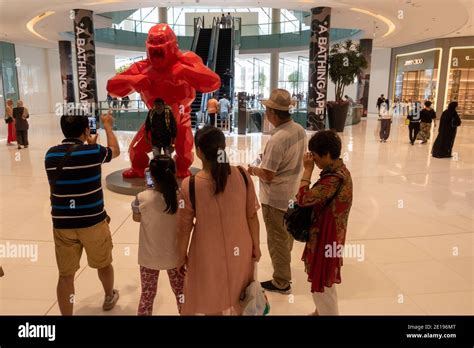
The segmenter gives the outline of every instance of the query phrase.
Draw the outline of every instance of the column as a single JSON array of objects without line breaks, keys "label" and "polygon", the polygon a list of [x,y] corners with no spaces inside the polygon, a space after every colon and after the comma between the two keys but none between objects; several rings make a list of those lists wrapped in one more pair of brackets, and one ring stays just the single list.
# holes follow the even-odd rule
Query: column
[{"label": "column", "polygon": [[328,59],[330,43],[329,33],[330,27],[331,8],[327,7],[317,7],[311,9],[312,17],[311,28],[309,60],[308,95],[307,120],[309,129],[314,130],[324,130],[326,121],[327,97],[328,73]]},{"label": "column", "polygon": [[168,23],[167,7],[159,7],[158,10],[159,23]]},{"label": "column", "polygon": [[[279,74],[279,52],[272,52],[270,58],[270,94],[272,90],[273,90],[278,88]],[[280,9],[272,9],[272,15],[271,34],[280,34],[281,11]]]},{"label": "column", "polygon": [[70,41],[58,41],[60,64],[62,87],[63,102],[68,103],[75,103],[74,86],[74,82],[72,62],[72,49]]},{"label": "column", "polygon": [[86,113],[91,116],[94,115],[98,118],[98,104],[96,73],[95,45],[94,36],[93,12],[89,10],[74,9],[74,24],[76,65],[78,77],[78,88],[79,101],[82,106],[82,112]]},{"label": "column", "polygon": [[367,60],[367,68],[363,69],[361,73],[358,77],[357,93],[356,98],[356,102],[363,105],[363,112],[362,116],[367,118],[368,108],[369,90],[370,82],[371,58],[373,39],[360,39],[360,46],[363,57]]}]

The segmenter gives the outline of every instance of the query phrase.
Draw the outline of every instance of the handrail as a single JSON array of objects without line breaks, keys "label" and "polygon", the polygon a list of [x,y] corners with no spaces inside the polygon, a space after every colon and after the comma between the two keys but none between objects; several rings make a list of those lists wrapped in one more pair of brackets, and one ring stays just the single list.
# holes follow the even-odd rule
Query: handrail
[{"label": "handrail", "polygon": [[193,40],[191,46],[191,51],[195,52],[197,45],[198,38],[200,33],[201,27],[199,24],[200,20],[199,22],[200,17],[196,18],[194,18],[194,33]]},{"label": "handrail", "polygon": [[232,108],[234,97],[233,99],[234,91],[234,80],[235,82],[234,76],[235,76],[234,72],[235,68],[234,64],[235,60],[235,30],[235,26],[234,17],[232,17],[231,34],[231,57],[230,70],[232,78],[229,81],[230,84],[229,89],[229,93],[228,97]]},{"label": "handrail", "polygon": [[[209,49],[209,53],[208,60],[206,65],[212,70],[215,71],[216,61],[218,48],[219,30],[219,19],[215,17],[213,19],[212,25],[211,40]],[[207,106],[207,102],[209,99],[209,93],[202,93],[201,103],[200,110],[206,110]]]}]

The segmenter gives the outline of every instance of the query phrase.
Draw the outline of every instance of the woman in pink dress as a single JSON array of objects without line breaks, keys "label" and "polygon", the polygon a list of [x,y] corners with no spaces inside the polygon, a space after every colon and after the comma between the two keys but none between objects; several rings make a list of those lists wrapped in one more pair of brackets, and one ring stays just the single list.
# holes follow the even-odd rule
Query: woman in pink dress
[{"label": "woman in pink dress", "polygon": [[178,215],[178,245],[181,264],[186,266],[186,275],[184,287],[184,302],[181,315],[227,315],[241,315],[240,300],[241,294],[253,279],[254,265],[260,258],[261,254],[259,244],[259,224],[256,211],[260,208],[256,195],[253,183],[248,173],[242,168],[230,166],[225,150],[225,137],[221,130],[211,126],[207,126],[197,132],[195,137],[196,151],[203,164],[203,169],[193,177],[184,179],[181,188]]},{"label": "woman in pink dress", "polygon": [[13,145],[12,142],[17,141],[16,137],[15,120],[13,117],[13,103],[12,99],[7,99],[6,104],[6,118],[11,118],[12,120],[11,122],[7,124],[8,129],[7,138],[7,145]]}]

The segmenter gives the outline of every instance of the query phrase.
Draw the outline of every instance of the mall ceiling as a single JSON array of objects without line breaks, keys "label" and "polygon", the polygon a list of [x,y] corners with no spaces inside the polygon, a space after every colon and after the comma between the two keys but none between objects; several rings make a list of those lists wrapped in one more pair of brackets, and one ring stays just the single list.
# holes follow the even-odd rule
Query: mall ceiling
[{"label": "mall ceiling", "polygon": [[[374,38],[374,47],[395,47],[441,37],[474,36],[474,0],[295,0],[171,0],[167,1],[147,0],[134,1],[124,0],[0,0],[0,40],[45,47],[57,47],[57,40],[61,39],[59,33],[72,30],[72,21],[69,16],[69,11],[76,8],[89,9],[97,13],[134,9],[142,7],[167,6],[238,7],[274,7],[308,11],[315,6],[328,6],[333,8],[331,26],[337,28],[362,29],[366,38]],[[111,20],[96,15],[95,24],[96,28],[111,27]]]}]

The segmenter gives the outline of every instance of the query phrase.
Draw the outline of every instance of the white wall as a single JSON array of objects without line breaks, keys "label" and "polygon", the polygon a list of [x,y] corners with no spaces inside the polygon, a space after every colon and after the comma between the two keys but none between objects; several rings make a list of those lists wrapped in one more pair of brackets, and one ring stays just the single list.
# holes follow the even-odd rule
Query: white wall
[{"label": "white wall", "polygon": [[61,76],[60,64],[59,49],[47,49],[46,51],[49,70],[49,92],[50,104],[51,112],[55,112],[56,105],[62,103],[63,99],[62,87]]},{"label": "white wall", "polygon": [[51,109],[50,100],[49,72],[48,59],[46,49],[15,44],[15,49],[17,61],[19,65],[17,69],[18,73],[18,78],[21,100],[23,100],[31,115],[38,114],[49,113]]},{"label": "white wall", "polygon": [[377,113],[376,107],[376,103],[377,99],[381,94],[388,95],[388,89],[390,69],[391,48],[374,48],[372,52],[371,65],[371,71],[369,92],[368,111],[370,113]]},{"label": "white wall", "polygon": [[107,81],[111,78],[116,75],[115,68],[115,55],[96,55],[96,75],[97,79],[98,99],[100,101],[105,101],[107,94],[106,87]]}]

